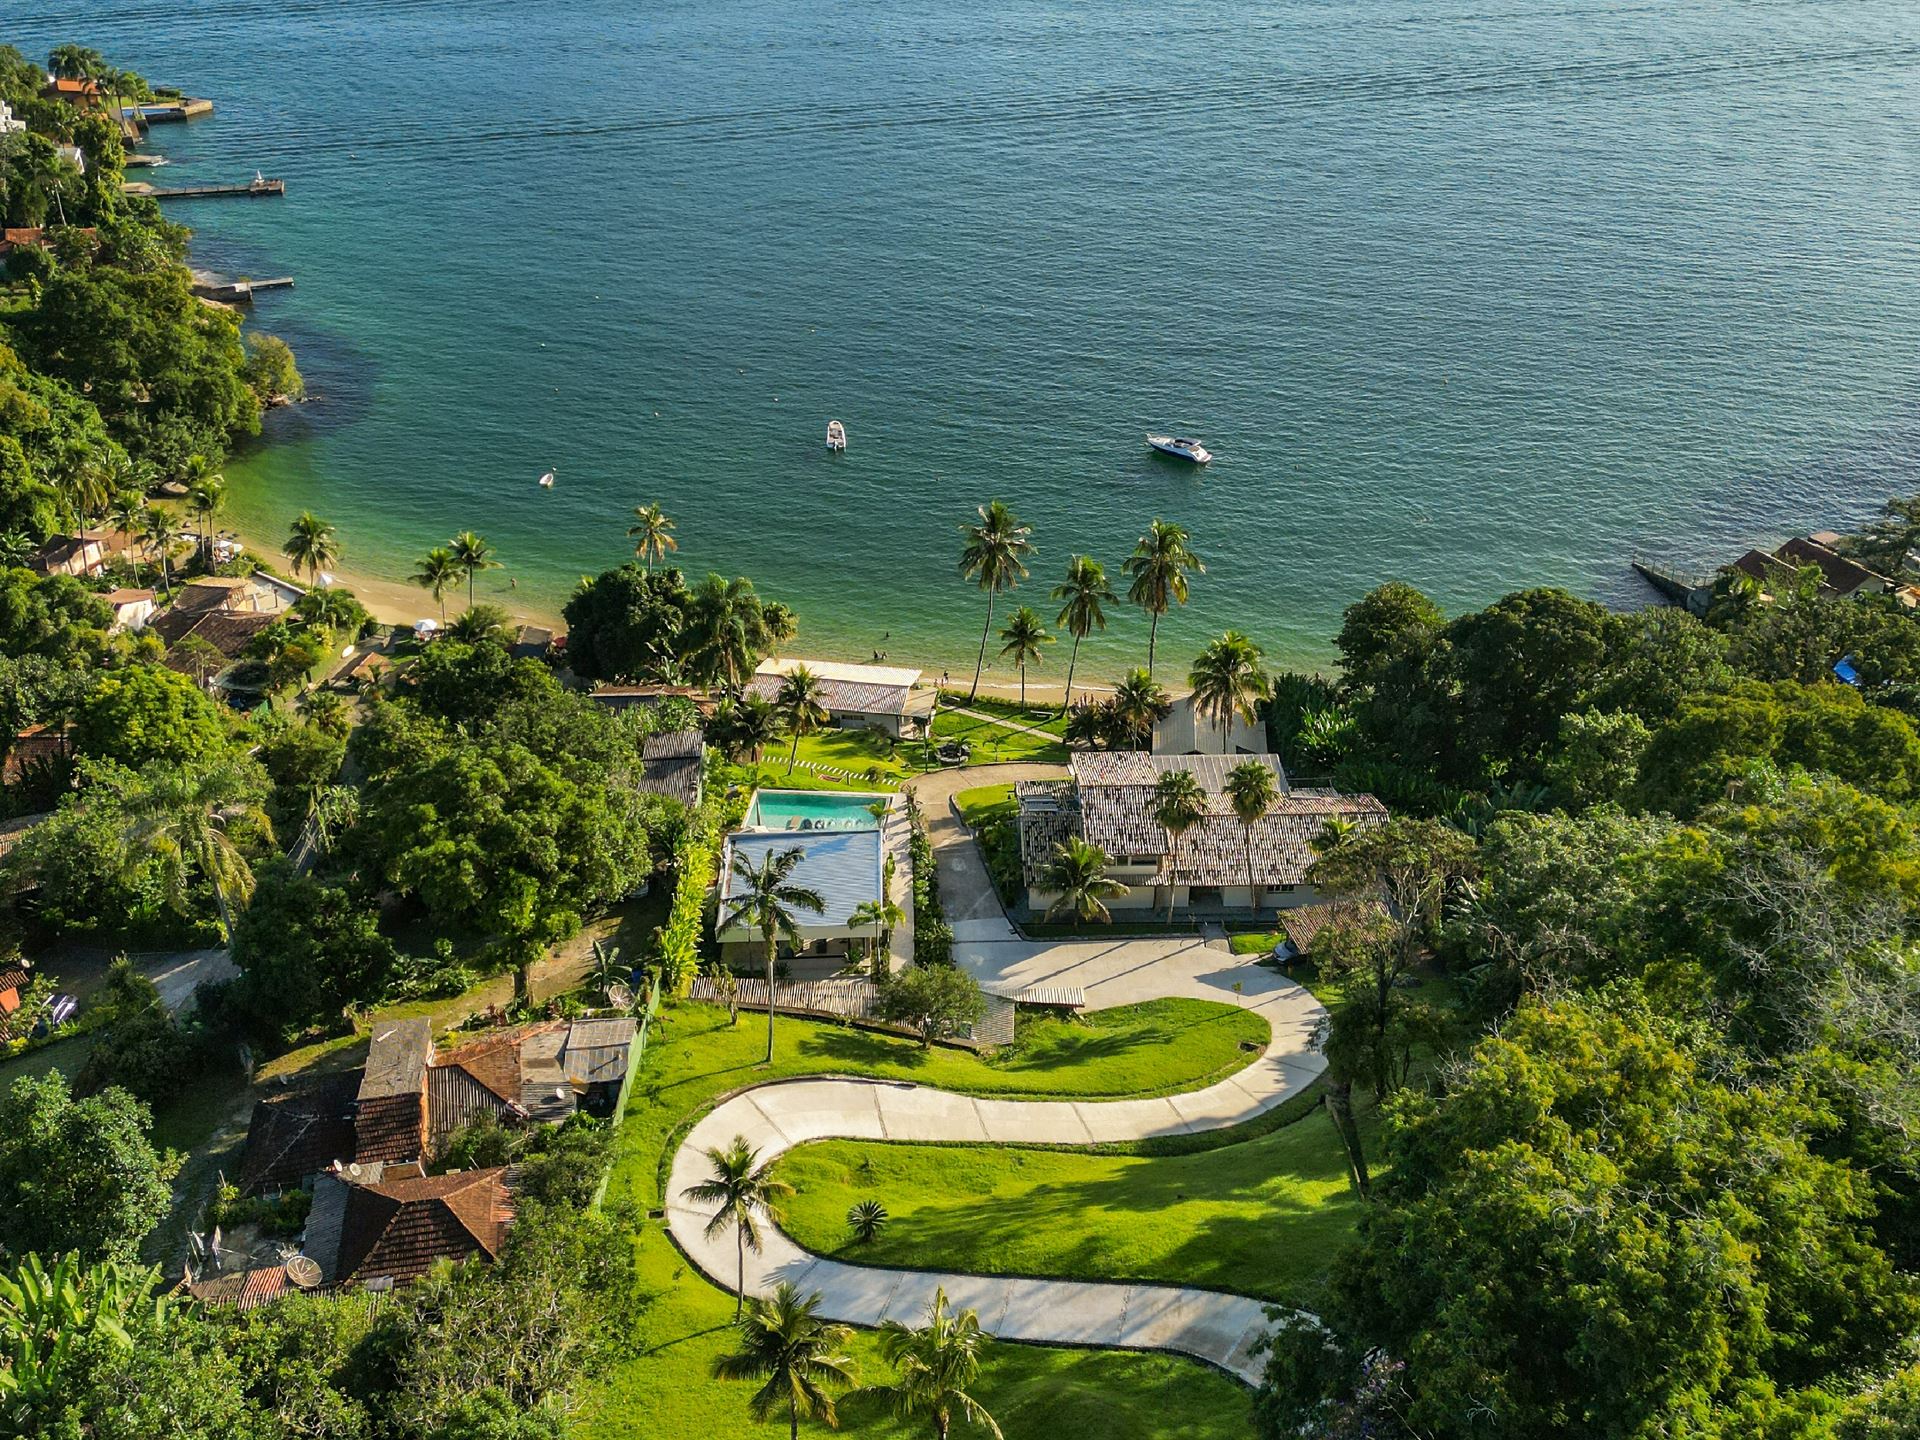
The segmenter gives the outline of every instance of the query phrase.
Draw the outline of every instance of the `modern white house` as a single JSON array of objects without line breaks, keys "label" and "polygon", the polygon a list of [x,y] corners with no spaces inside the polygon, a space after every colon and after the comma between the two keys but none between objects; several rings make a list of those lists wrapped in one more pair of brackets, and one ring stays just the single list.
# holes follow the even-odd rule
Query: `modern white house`
[{"label": "modern white house", "polygon": [[[1101,848],[1110,858],[1109,878],[1128,886],[1127,893],[1105,902],[1115,915],[1167,907],[1194,916],[1283,909],[1312,903],[1320,897],[1306,882],[1314,857],[1311,844],[1334,818],[1365,826],[1385,822],[1387,810],[1375,797],[1292,787],[1277,755],[1162,755],[1139,752],[1085,752],[1072,755],[1070,781],[1021,782],[1016,787],[1023,873],[1030,910],[1042,915],[1057,896],[1046,885],[1046,871],[1063,841],[1076,835]],[[1208,796],[1208,815],[1180,838],[1178,848],[1154,816],[1153,788],[1161,775],[1178,769],[1192,772]],[[1234,814],[1223,790],[1228,771],[1251,758],[1272,767],[1281,797],[1249,833]]]},{"label": "modern white house", "polygon": [[763,661],[745,689],[773,702],[787,674],[802,665],[820,680],[820,700],[840,729],[878,729],[898,739],[907,736],[932,712],[933,693],[917,689],[923,673],[916,669],[786,657]]},{"label": "modern white house", "polygon": [[741,829],[728,836],[720,863],[718,939],[724,963],[745,973],[756,973],[764,963],[764,935],[754,923],[735,919],[744,885],[736,870],[736,857],[755,869],[770,857],[797,850],[800,857],[785,883],[816,892],[823,902],[820,913],[790,906],[798,932],[798,945],[782,937],[776,952],[797,980],[836,974],[864,956],[878,932],[871,926],[854,924],[854,914],[889,891],[908,919],[893,933],[891,951],[896,966],[912,953],[912,891],[906,817],[897,797],[884,794],[765,790],[755,793]]},{"label": "modern white house", "polygon": [[24,120],[14,116],[7,102],[0,101],[0,137],[11,134],[24,133],[27,127]]}]

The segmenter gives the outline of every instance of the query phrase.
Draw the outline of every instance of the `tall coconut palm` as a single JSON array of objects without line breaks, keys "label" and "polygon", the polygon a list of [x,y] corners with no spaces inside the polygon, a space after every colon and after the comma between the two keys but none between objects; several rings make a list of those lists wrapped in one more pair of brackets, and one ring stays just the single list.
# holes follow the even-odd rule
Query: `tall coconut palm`
[{"label": "tall coconut palm", "polygon": [[772,1175],[772,1162],[760,1165],[757,1152],[743,1136],[736,1135],[728,1147],[707,1149],[712,1174],[709,1179],[684,1189],[683,1198],[717,1207],[705,1226],[704,1234],[711,1239],[731,1227],[736,1233],[738,1272],[735,1319],[739,1321],[744,1297],[744,1254],[750,1249],[759,1254],[761,1244],[758,1217],[775,1223],[780,1218],[775,1202],[792,1193],[792,1188]]},{"label": "tall coconut palm", "polygon": [[434,547],[422,555],[410,582],[428,590],[439,605],[441,622],[444,627],[446,614],[444,597],[446,590],[457,585],[463,576],[462,567],[452,551],[445,547]]},{"label": "tall coconut palm", "polygon": [[862,902],[849,916],[849,927],[856,930],[871,928],[876,932],[870,963],[874,980],[882,980],[891,970],[889,959],[892,932],[907,921],[904,909],[890,897]]},{"label": "tall coconut palm", "polygon": [[1204,574],[1204,564],[1190,548],[1188,531],[1183,526],[1155,518],[1122,568],[1131,578],[1127,599],[1143,609],[1151,616],[1148,674],[1154,670],[1158,620],[1175,605],[1187,603],[1190,575]]},{"label": "tall coconut palm", "polygon": [[634,554],[643,560],[648,574],[654,561],[678,550],[677,541],[674,536],[675,525],[657,502],[633,508],[635,523],[628,527],[627,535],[635,541]]},{"label": "tall coconut palm", "polygon": [[167,594],[171,595],[171,561],[173,551],[185,533],[177,515],[166,508],[155,506],[148,509],[142,532],[151,551],[157,555],[162,571],[163,584]]},{"label": "tall coconut palm", "polygon": [[733,854],[731,894],[727,898],[728,908],[718,928],[723,931],[738,926],[758,930],[764,939],[768,1030],[766,1063],[773,1061],[775,1030],[775,965],[778,940],[783,937],[797,945],[801,939],[794,910],[823,914],[824,901],[817,891],[789,883],[791,875],[805,854],[801,847],[795,846],[778,853],[767,852],[757,866],[745,854]]},{"label": "tall coconut palm", "polygon": [[1049,921],[1065,916],[1079,923],[1110,922],[1112,917],[1106,901],[1127,894],[1130,887],[1108,876],[1109,857],[1103,849],[1077,836],[1071,836],[1055,847],[1055,856],[1043,872],[1042,887],[1057,896],[1045,913]]},{"label": "tall coconut palm", "polygon": [[1002,658],[1012,658],[1020,674],[1020,704],[1024,711],[1026,704],[1026,683],[1028,666],[1040,664],[1044,645],[1054,643],[1054,637],[1047,632],[1040,615],[1030,606],[1022,606],[1010,617],[1008,625],[999,633],[1004,643],[999,653]]},{"label": "tall coconut palm", "polygon": [[775,601],[763,603],[762,614],[769,651],[775,659],[779,658],[784,648],[792,643],[798,632],[798,617],[792,608],[783,603]]},{"label": "tall coconut palm", "polygon": [[1221,732],[1223,747],[1231,740],[1233,721],[1238,718],[1252,724],[1258,716],[1258,705],[1271,696],[1271,681],[1261,664],[1263,652],[1255,642],[1239,631],[1230,630],[1208,645],[1196,659],[1188,675],[1196,715],[1213,723]]},{"label": "tall coconut palm", "polygon": [[708,739],[720,748],[729,760],[758,763],[766,746],[778,736],[780,717],[772,702],[758,694],[746,694],[738,700],[726,699],[721,702],[708,726]]},{"label": "tall coconut palm", "polygon": [[1268,813],[1280,797],[1278,778],[1269,763],[1258,760],[1247,760],[1233,767],[1226,776],[1223,789],[1234,813],[1243,825],[1247,874],[1253,909],[1259,910],[1263,898],[1260,886],[1256,885],[1253,858],[1253,829]]},{"label": "tall coconut palm", "polygon": [[804,664],[797,664],[784,676],[773,706],[792,737],[787,775],[791,776],[797,757],[797,747],[800,739],[818,732],[830,723],[831,716],[821,700],[823,684],[820,678]]},{"label": "tall coconut palm", "polygon": [[766,652],[769,641],[763,605],[751,581],[743,576],[731,579],[711,573],[693,592],[689,630],[693,644],[691,659],[696,672],[710,683],[718,683],[731,695],[739,695],[745,680]]},{"label": "tall coconut palm", "polygon": [[1064,602],[1055,623],[1065,627],[1073,639],[1062,709],[1063,716],[1071,705],[1071,688],[1081,642],[1095,630],[1104,631],[1108,622],[1103,605],[1117,601],[1101,563],[1085,555],[1074,555],[1069,559],[1064,580],[1051,590],[1051,598]]},{"label": "tall coconut palm", "polygon": [[850,1386],[855,1378],[852,1358],[844,1352],[853,1334],[848,1326],[824,1322],[815,1313],[822,1297],[817,1291],[803,1300],[791,1282],[782,1282],[770,1297],[754,1299],[746,1317],[738,1321],[741,1336],[740,1349],[713,1361],[713,1376],[726,1380],[765,1380],[749,1401],[749,1413],[756,1422],[768,1423],[785,1407],[790,1422],[790,1440],[797,1440],[799,1419],[816,1417],[831,1428],[837,1428],[837,1412],[828,1385]]},{"label": "tall coconut palm", "polygon": [[110,504],[113,491],[109,456],[103,452],[90,455],[69,467],[61,478],[59,493],[71,513],[76,530],[84,528]]},{"label": "tall coconut palm", "polygon": [[995,598],[1028,574],[1023,558],[1033,552],[1030,527],[1021,524],[1011,510],[997,499],[977,508],[978,521],[960,525],[963,541],[959,565],[960,575],[976,584],[987,596],[987,608],[969,701],[977,698],[987,640],[991,632]]},{"label": "tall coconut palm", "polygon": [[475,580],[479,572],[501,567],[501,562],[495,557],[489,542],[474,532],[468,531],[454,536],[448,547],[460,569],[464,573],[469,591],[469,611],[473,608],[475,601]]},{"label": "tall coconut palm", "polygon": [[1172,702],[1165,688],[1152,678],[1147,670],[1136,668],[1123,678],[1109,701],[1117,739],[1124,742],[1126,748],[1149,750],[1154,726],[1171,712]]},{"label": "tall coconut palm", "polygon": [[982,1353],[989,1341],[974,1310],[951,1312],[943,1288],[937,1288],[925,1325],[915,1330],[896,1320],[886,1320],[881,1326],[880,1345],[882,1356],[898,1370],[896,1382],[873,1389],[892,1398],[896,1416],[904,1420],[927,1418],[939,1440],[948,1440],[955,1414],[999,1440],[1003,1435],[992,1415],[969,1393],[979,1376]]},{"label": "tall coconut palm", "polygon": [[238,824],[264,825],[260,776],[245,763],[228,760],[198,766],[151,767],[139,775],[121,795],[130,847],[156,857],[170,903],[184,912],[190,892],[190,871],[197,871],[214,892],[224,942],[231,945],[233,905],[251,899],[255,879],[246,858],[233,843],[229,831]]},{"label": "tall coconut palm", "polygon": [[1154,818],[1167,833],[1170,847],[1170,865],[1168,877],[1167,921],[1170,927],[1173,920],[1175,887],[1182,839],[1186,833],[1207,816],[1208,804],[1206,792],[1192,772],[1187,770],[1171,770],[1159,775],[1153,790]]},{"label": "tall coconut palm", "polygon": [[304,571],[311,581],[339,561],[342,551],[335,527],[316,516],[310,511],[302,511],[291,524],[288,537],[280,551],[290,562],[297,577]]},{"label": "tall coconut palm", "polygon": [[192,482],[186,502],[188,511],[194,517],[202,555],[211,554],[212,527],[226,504],[226,483],[222,475],[210,474]]}]

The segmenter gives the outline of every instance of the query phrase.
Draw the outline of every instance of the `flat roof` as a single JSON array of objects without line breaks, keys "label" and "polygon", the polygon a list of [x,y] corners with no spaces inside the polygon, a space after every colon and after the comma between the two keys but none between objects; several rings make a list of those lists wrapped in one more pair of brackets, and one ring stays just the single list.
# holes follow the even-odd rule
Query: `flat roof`
[{"label": "flat roof", "polygon": [[802,665],[821,679],[891,688],[910,688],[920,681],[923,671],[913,668],[873,665],[789,657],[764,660],[756,670],[757,675],[783,676]]},{"label": "flat roof", "polygon": [[726,915],[737,880],[731,867],[735,853],[745,856],[751,866],[759,864],[768,856],[796,848],[803,852],[787,883],[818,892],[824,904],[821,914],[795,909],[795,919],[802,931],[846,928],[854,911],[867,902],[881,899],[883,847],[878,829],[843,831],[742,831],[729,836],[721,870],[722,917]]}]

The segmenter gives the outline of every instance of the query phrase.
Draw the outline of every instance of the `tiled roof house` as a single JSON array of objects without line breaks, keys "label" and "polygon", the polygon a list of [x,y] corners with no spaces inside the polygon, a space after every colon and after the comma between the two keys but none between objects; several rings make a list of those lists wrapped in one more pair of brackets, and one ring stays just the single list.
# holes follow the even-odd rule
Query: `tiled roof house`
[{"label": "tiled roof house", "polygon": [[499,1256],[513,1218],[512,1173],[508,1166],[427,1176],[416,1163],[360,1168],[362,1174],[328,1173],[317,1180],[303,1251],[319,1268],[324,1285],[374,1287],[404,1284],[424,1274],[439,1260],[458,1261],[479,1253],[491,1261]]},{"label": "tiled roof house", "polygon": [[[1059,844],[1077,834],[1107,852],[1111,877],[1131,887],[1128,894],[1107,902],[1114,911],[1166,905],[1170,886],[1175,910],[1235,910],[1263,906],[1292,907],[1317,899],[1305,880],[1313,859],[1311,843],[1335,816],[1361,824],[1382,823],[1388,812],[1375,797],[1291,787],[1278,757],[1271,755],[1156,755],[1134,751],[1076,753],[1071,760],[1072,778],[1065,782],[1024,782],[1016,786],[1023,867],[1030,907],[1043,912],[1050,900],[1043,878]],[[1153,788],[1160,775],[1178,770],[1192,772],[1208,796],[1208,814],[1180,839],[1177,858],[1166,831],[1154,817]],[[1273,769],[1281,798],[1252,829],[1252,876],[1249,884],[1248,835],[1223,793],[1227,772],[1250,759]]]}]

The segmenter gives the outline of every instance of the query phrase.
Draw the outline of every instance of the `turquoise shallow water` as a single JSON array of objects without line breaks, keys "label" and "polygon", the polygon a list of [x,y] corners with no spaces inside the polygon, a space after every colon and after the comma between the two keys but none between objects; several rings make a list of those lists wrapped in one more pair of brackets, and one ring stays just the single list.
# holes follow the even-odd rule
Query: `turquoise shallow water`
[{"label": "turquoise shallow water", "polygon": [[[1321,660],[1342,606],[1380,579],[1406,577],[1458,608],[1542,580],[1629,602],[1631,552],[1703,554],[1866,515],[1885,493],[1919,488],[1920,20],[1911,6],[1860,0],[1581,4],[1566,0],[1346,0],[1070,5],[1051,0],[508,4],[487,0],[131,0],[117,7],[25,0],[0,29],[29,52],[73,36],[218,101],[215,120],[158,132],[170,181],[284,174],[289,198],[183,208],[207,264],[299,279],[259,317],[296,343],[318,402],[271,419],[274,444],[234,465],[241,518],[276,531],[303,505],[341,524],[353,565],[402,576],[420,549],[470,525],[496,542],[522,595],[557,604],[576,577],[622,557],[626,508],[657,497],[679,521],[687,568],[744,571],[802,612],[802,651],[970,663],[980,610],[953,573],[956,523],[998,494],[1036,527],[1034,600],[1074,549],[1116,562],[1154,514],[1187,522],[1210,571],[1162,634],[1170,659],[1234,622],[1286,659]],[[1140,436],[1162,426],[1202,436],[1219,457],[1205,473],[1154,458]],[[1082,662],[1110,673],[1144,652],[1145,622],[1128,616]],[[847,422],[849,454],[824,453],[826,418]]]}]

